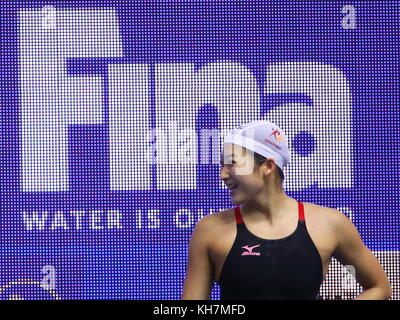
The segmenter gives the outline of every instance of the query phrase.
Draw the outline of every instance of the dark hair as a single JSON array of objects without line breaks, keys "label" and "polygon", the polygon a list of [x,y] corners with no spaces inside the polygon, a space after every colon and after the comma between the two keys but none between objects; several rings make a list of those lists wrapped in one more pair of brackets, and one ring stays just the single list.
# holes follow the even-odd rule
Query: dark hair
[{"label": "dark hair", "polygon": [[[276,180],[275,180],[277,187],[283,190],[283,186],[282,185],[284,178],[284,174],[280,167],[276,165]],[[264,162],[267,158],[259,154],[254,152],[254,158],[257,164],[260,164]]]}]

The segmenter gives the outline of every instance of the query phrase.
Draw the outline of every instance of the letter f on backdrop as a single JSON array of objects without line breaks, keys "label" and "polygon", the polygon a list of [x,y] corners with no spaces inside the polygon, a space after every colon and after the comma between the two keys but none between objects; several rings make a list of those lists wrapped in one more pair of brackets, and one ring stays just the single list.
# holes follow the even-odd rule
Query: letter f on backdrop
[{"label": "letter f on backdrop", "polygon": [[122,48],[119,38],[119,31],[117,15],[113,10],[52,10],[50,21],[48,6],[42,10],[20,10],[20,77],[21,143],[22,191],[68,191],[68,124],[103,124],[103,102],[102,77],[97,75],[83,75],[75,76],[67,74],[67,58],[104,57],[122,57]]}]

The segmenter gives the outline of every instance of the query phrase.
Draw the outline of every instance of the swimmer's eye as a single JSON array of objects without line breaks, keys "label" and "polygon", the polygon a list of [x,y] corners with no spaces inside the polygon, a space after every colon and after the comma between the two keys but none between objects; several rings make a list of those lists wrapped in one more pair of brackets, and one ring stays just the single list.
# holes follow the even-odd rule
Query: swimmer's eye
[{"label": "swimmer's eye", "polygon": [[[232,160],[231,163],[227,163],[230,164],[236,164],[236,161],[234,160]],[[222,167],[225,163],[222,161],[220,161],[220,164]]]}]

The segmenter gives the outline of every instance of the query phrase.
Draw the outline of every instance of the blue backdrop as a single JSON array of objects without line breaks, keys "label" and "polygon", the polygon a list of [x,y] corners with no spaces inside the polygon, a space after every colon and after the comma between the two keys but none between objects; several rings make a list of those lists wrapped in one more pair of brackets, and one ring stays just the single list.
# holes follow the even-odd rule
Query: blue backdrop
[{"label": "blue backdrop", "polygon": [[[232,206],[228,193],[219,180],[219,144],[210,144],[214,151],[202,148],[204,132],[222,132],[247,121],[265,118],[277,123],[287,132],[293,160],[285,172],[285,189],[288,195],[299,200],[339,209],[352,219],[367,246],[380,254],[398,296],[398,265],[400,225],[399,184],[399,6],[395,1],[310,2],[282,1],[193,2],[187,1],[83,2],[33,2],[26,4],[2,2],[2,88],[0,258],[0,299],[18,298],[105,299],[179,299],[186,266],[188,241],[196,221],[204,215]],[[149,153],[167,161],[146,161]],[[219,290],[215,286],[212,298],[219,299]],[[330,283],[324,295],[329,296],[329,289],[340,284]],[[188,160],[184,163],[175,160],[177,155]]]}]

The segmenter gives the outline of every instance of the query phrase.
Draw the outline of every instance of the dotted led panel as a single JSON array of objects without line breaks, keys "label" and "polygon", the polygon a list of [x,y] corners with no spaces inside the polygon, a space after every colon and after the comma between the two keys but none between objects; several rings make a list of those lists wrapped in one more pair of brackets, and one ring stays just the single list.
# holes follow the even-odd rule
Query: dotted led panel
[{"label": "dotted led panel", "polygon": [[[206,215],[233,207],[227,189],[219,178],[222,139],[229,130],[249,121],[264,119],[277,123],[287,134],[293,161],[285,169],[284,189],[286,193],[297,200],[337,209],[346,215],[356,226],[366,246],[375,254],[391,281],[394,299],[399,299],[400,212],[399,199],[399,7],[396,1],[313,2],[291,1],[200,2],[199,1],[126,1],[55,1],[48,4],[33,1],[28,3],[2,2],[2,87],[1,130],[0,299],[180,299],[187,260],[189,239],[196,222]],[[333,258],[320,292],[320,299],[352,299],[362,291],[350,270]],[[211,299],[220,299],[220,288],[215,283]]]}]

